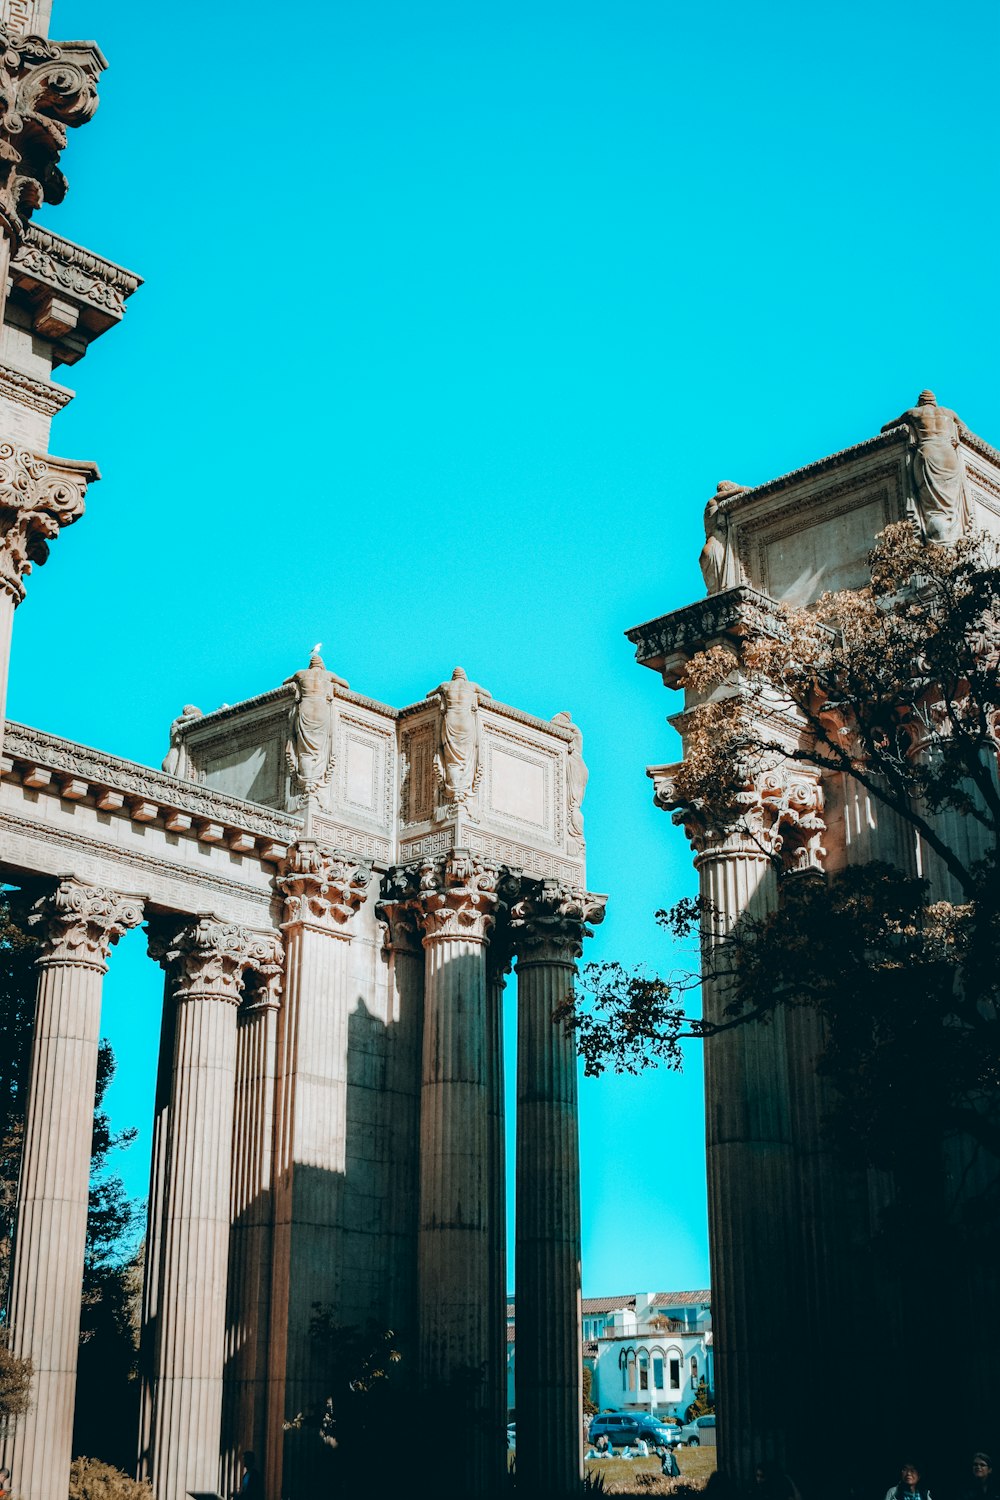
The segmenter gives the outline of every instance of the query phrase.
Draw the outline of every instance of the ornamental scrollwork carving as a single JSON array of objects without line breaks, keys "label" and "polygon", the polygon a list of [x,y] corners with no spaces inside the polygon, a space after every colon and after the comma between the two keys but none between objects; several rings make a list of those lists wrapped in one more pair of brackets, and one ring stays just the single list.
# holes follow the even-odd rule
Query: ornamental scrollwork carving
[{"label": "ornamental scrollwork carving", "polygon": [[826,829],[822,783],[819,769],[787,762],[747,772],[740,785],[733,790],[724,814],[710,807],[707,802],[686,800],[680,795],[678,778],[679,764],[647,769],[654,784],[654,804],[671,813],[673,823],[683,828],[698,860],[714,852],[770,858],[787,874],[822,870],[826,851],[821,842]]},{"label": "ornamental scrollwork carving", "polygon": [[519,966],[534,962],[572,964],[582,955],[584,939],[592,934],[592,928],[604,920],[607,896],[590,893],[580,888],[549,880],[529,883],[524,895],[511,907],[510,926]]},{"label": "ornamental scrollwork carving", "polygon": [[264,941],[239,925],[221,922],[209,915],[194,919],[159,919],[148,924],[149,953],[171,977],[175,1000],[216,999],[238,1005],[242,997],[244,972],[251,963],[255,944]]},{"label": "ornamental scrollwork carving", "polygon": [[387,920],[390,908],[396,907],[413,913],[425,945],[432,940],[462,939],[486,943],[492,933],[500,901],[499,890],[502,872],[498,866],[475,857],[468,850],[453,850],[438,858],[426,858],[418,864],[390,870],[384,878],[381,907]]},{"label": "ornamental scrollwork carving", "polygon": [[67,129],[81,126],[92,118],[98,106],[96,82],[105,60],[91,44],[56,44],[38,36],[20,35],[7,24],[0,24],[0,213],[13,240],[18,243],[32,214],[44,202],[59,204],[69,188],[58,162],[67,142]]},{"label": "ornamental scrollwork carving", "polygon": [[278,934],[251,934],[247,967],[244,977],[244,998],[240,1014],[279,1009],[283,987],[284,971],[284,946]]},{"label": "ornamental scrollwork carving", "polygon": [[36,901],[29,915],[29,924],[41,939],[42,947],[38,962],[43,965],[74,965],[93,969],[103,974],[106,970],[110,949],[126,931],[142,922],[143,904],[140,898],[121,894],[105,887],[92,886],[73,877],[61,880],[55,890]]},{"label": "ornamental scrollwork carving", "polygon": [[346,928],[364,901],[371,881],[371,865],[311,840],[300,840],[290,849],[277,883],[285,898],[284,929],[300,924],[345,937],[350,936]]},{"label": "ornamental scrollwork carving", "polygon": [[10,593],[17,605],[25,595],[24,579],[34,565],[43,565],[49,556],[49,544],[63,528],[79,519],[83,514],[87,479],[96,472],[86,467],[74,472],[62,469],[30,451],[7,442],[0,442],[0,587]]}]

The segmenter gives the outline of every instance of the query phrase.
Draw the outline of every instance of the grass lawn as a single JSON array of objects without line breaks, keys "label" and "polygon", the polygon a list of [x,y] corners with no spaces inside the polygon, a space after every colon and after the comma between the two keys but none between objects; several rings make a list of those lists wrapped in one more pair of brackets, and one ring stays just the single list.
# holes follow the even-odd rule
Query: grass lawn
[{"label": "grass lawn", "polygon": [[640,1494],[670,1494],[679,1486],[695,1485],[701,1487],[716,1468],[716,1449],[713,1445],[696,1448],[681,1447],[675,1450],[681,1472],[681,1479],[666,1479],[660,1473],[660,1459],[651,1457],[632,1460],[604,1459],[588,1462],[585,1466],[588,1474],[604,1474],[606,1492],[619,1495]]}]

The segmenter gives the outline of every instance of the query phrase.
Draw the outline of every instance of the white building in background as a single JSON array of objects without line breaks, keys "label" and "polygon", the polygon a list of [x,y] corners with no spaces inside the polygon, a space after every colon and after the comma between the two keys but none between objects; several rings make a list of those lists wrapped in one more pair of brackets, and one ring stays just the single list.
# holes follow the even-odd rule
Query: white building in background
[{"label": "white building in background", "polygon": [[[695,1395],[700,1378],[704,1378],[710,1392],[715,1392],[710,1291],[704,1290],[631,1294],[608,1298],[584,1298],[581,1305],[584,1363],[592,1372],[591,1399],[598,1409],[647,1410],[664,1417],[682,1417]],[[507,1310],[508,1404],[514,1410],[515,1318],[514,1300],[510,1297]]]}]

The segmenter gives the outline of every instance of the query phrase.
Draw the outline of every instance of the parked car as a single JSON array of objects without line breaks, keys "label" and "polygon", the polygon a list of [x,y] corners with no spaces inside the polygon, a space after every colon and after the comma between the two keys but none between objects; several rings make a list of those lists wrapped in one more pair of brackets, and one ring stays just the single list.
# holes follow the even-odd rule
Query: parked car
[{"label": "parked car", "polygon": [[688,1446],[716,1445],[716,1418],[714,1413],[699,1417],[681,1427],[680,1432],[680,1441]]},{"label": "parked car", "polygon": [[601,1412],[594,1416],[591,1422],[588,1435],[591,1445],[602,1435],[606,1436],[610,1445],[617,1449],[632,1444],[643,1438],[651,1446],[664,1446],[679,1440],[679,1428],[669,1425],[645,1412]]}]

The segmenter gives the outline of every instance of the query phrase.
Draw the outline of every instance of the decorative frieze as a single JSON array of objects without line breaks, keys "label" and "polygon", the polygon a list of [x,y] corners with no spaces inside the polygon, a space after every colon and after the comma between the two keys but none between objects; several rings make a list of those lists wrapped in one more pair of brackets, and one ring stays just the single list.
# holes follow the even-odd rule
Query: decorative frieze
[{"label": "decorative frieze", "polygon": [[28,922],[42,940],[42,949],[38,962],[42,965],[71,965],[91,968],[102,974],[106,971],[110,949],[128,929],[142,921],[143,905],[141,898],[121,894],[105,887],[90,885],[71,876],[60,881],[54,891],[39,899],[32,908]]},{"label": "decorative frieze", "polygon": [[138,275],[40,226],[32,224],[27,227],[23,240],[12,257],[10,272],[13,284],[28,295],[30,301],[39,302],[54,291],[78,306],[78,314],[83,317],[88,309],[99,315],[96,333],[122,317],[126,301],[143,282]]},{"label": "decorative frieze", "polygon": [[371,879],[371,866],[312,840],[300,840],[290,849],[277,883],[285,898],[284,929],[302,924],[337,935],[348,936],[346,928],[364,901]]},{"label": "decorative frieze", "polygon": [[38,380],[6,364],[0,364],[0,398],[13,404],[30,410],[50,419],[70,402],[74,393],[65,387],[49,382]]},{"label": "decorative frieze", "polygon": [[15,604],[20,603],[25,593],[24,579],[35,564],[43,565],[49,556],[49,542],[57,536],[62,528],[78,520],[83,513],[87,484],[100,477],[95,465],[45,457],[5,441],[0,446],[0,588],[12,596]]}]

